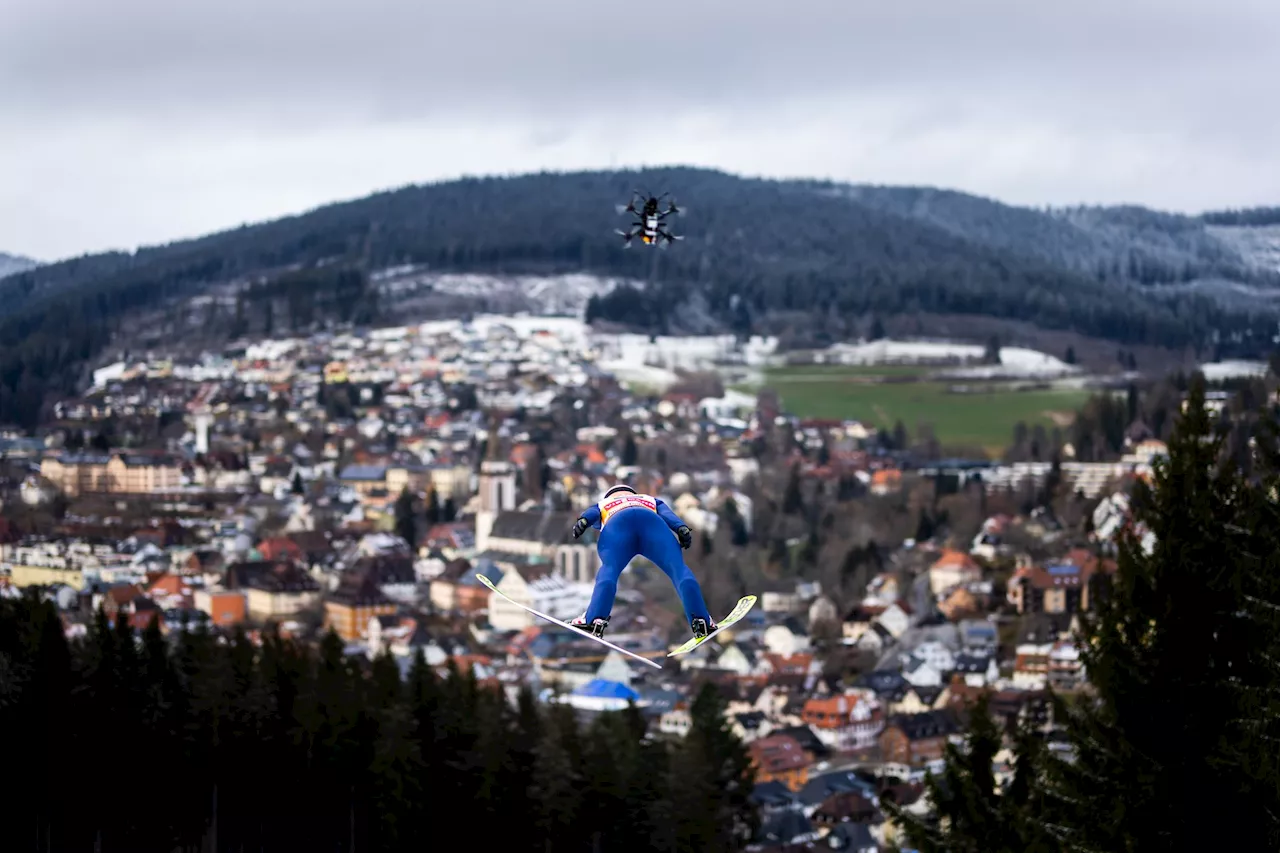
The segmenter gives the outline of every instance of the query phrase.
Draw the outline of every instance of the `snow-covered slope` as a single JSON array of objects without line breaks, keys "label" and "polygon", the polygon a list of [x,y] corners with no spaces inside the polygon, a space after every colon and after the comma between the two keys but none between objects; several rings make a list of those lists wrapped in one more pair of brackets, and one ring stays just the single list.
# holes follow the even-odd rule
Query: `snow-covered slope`
[{"label": "snow-covered slope", "polygon": [[962,364],[981,361],[986,348],[978,345],[936,341],[906,341],[878,340],[866,343],[836,345],[827,350],[828,360],[837,363],[856,365],[907,364],[936,364],[955,363],[957,367],[945,369],[946,375],[976,378],[1002,376],[1033,376],[1042,377],[1061,376],[1079,372],[1079,368],[1069,365],[1055,357],[1038,351],[1019,347],[1001,347],[999,365]]},{"label": "snow-covered slope", "polygon": [[1231,379],[1250,377],[1264,377],[1268,371],[1267,363],[1258,361],[1231,360],[1227,361],[1200,364],[1200,369],[1207,381],[1219,381]]},{"label": "snow-covered slope", "polygon": [[484,300],[514,311],[522,310],[534,313],[581,317],[591,296],[606,294],[624,282],[640,289],[642,284],[627,280],[579,273],[546,276],[439,273],[407,267],[382,271],[374,276],[384,290],[393,295],[408,296],[425,292]]},{"label": "snow-covered slope", "polygon": [[1250,264],[1257,268],[1280,273],[1280,225],[1268,225],[1264,226],[1206,226],[1207,232],[1235,250]]},{"label": "snow-covered slope", "polygon": [[38,266],[38,262],[26,257],[12,255],[0,252],[0,279]]}]

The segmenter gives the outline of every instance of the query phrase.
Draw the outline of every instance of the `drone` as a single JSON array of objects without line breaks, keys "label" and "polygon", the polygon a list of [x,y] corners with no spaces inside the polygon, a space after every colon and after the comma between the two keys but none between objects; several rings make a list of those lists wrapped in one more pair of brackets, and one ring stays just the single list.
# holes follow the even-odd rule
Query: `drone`
[{"label": "drone", "polygon": [[660,210],[661,202],[669,193],[657,197],[636,190],[632,199],[626,206],[619,206],[619,213],[629,213],[638,218],[627,231],[617,230],[616,233],[624,238],[624,247],[630,247],[632,240],[638,236],[647,245],[657,244],[663,248],[673,242],[684,239],[683,237],[674,235],[664,227],[664,221],[667,216],[682,213],[673,202],[668,202],[667,210]]}]

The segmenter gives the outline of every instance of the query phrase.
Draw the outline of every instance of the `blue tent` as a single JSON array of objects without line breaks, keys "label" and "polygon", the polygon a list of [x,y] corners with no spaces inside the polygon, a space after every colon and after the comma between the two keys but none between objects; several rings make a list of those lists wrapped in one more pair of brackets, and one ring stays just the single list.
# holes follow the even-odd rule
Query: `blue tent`
[{"label": "blue tent", "polygon": [[634,701],[638,699],[638,693],[622,683],[601,679],[594,679],[573,691],[573,695],[593,698],[614,699],[626,701]]}]

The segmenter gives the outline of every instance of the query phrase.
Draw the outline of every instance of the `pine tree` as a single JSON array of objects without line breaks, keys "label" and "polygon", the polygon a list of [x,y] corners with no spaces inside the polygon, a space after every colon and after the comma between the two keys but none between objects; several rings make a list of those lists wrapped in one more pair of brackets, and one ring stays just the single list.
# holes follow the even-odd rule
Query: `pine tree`
[{"label": "pine tree", "polygon": [[396,501],[394,509],[395,515],[395,533],[408,544],[411,550],[416,550],[418,542],[417,537],[418,530],[417,517],[417,503],[414,495],[406,487],[401,492]]},{"label": "pine tree", "polygon": [[792,464],[784,491],[782,512],[787,515],[793,515],[802,511],[804,505],[801,489],[799,464]]},{"label": "pine tree", "polygon": [[626,436],[620,456],[620,465],[625,466],[635,466],[638,456],[638,450],[634,435],[628,431]]},{"label": "pine tree", "polygon": [[754,838],[759,827],[758,809],[750,798],[754,783],[754,773],[747,748],[732,731],[725,716],[726,702],[715,686],[708,683],[702,687],[690,707],[691,723],[688,734],[673,756],[671,781],[673,816],[678,848],[682,850],[741,850]]},{"label": "pine tree", "polygon": [[[1280,606],[1280,597],[1251,605],[1243,590],[1249,586],[1270,595],[1254,578],[1260,568],[1275,568],[1275,525],[1257,526],[1273,500],[1259,492],[1222,454],[1222,440],[1204,407],[1204,378],[1198,375],[1191,384],[1187,409],[1169,441],[1169,457],[1158,465],[1152,490],[1138,489],[1134,516],[1156,537],[1149,556],[1133,532],[1122,537],[1113,585],[1085,626],[1080,650],[1095,700],[1071,705],[1058,701],[1054,712],[1066,723],[1074,760],[1049,762],[1049,805],[1064,844],[1083,850],[1197,849],[1221,843],[1225,826],[1232,838],[1254,849],[1276,849],[1276,788],[1267,793],[1248,783],[1237,744],[1270,723],[1258,716],[1248,725],[1250,702],[1280,687],[1262,652],[1275,638],[1275,621],[1265,613]],[[1272,771],[1260,762],[1257,776],[1265,779]]]},{"label": "pine tree", "polygon": [[1002,787],[997,781],[993,764],[1006,742],[989,709],[989,694],[983,694],[970,710],[970,725],[963,748],[950,743],[944,752],[945,767],[940,777],[926,776],[926,796],[933,809],[929,819],[921,819],[894,804],[885,803],[886,814],[898,824],[907,843],[922,853],[1049,853],[1059,848],[1040,820],[1040,793],[1035,784],[1043,748],[1036,734],[1024,726],[1015,739],[1020,747],[1011,779]]}]

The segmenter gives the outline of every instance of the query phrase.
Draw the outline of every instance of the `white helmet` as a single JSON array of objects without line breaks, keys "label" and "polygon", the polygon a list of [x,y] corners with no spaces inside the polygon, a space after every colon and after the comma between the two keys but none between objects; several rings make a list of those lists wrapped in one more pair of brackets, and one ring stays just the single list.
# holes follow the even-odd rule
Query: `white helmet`
[{"label": "white helmet", "polygon": [[608,489],[604,494],[601,499],[602,502],[608,499],[615,494],[624,492],[631,494],[636,494],[636,490],[628,485],[623,484],[619,484]]}]

